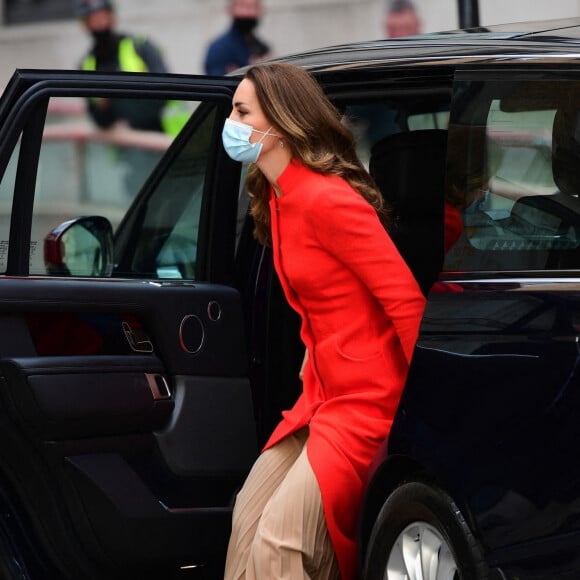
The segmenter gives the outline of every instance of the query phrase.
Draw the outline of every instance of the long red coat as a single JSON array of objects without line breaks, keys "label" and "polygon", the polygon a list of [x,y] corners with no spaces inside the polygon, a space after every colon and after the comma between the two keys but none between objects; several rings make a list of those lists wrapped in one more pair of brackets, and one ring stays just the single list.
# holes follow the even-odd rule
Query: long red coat
[{"label": "long red coat", "polygon": [[272,189],[270,203],[274,264],[288,302],[302,317],[301,337],[310,354],[303,380],[303,392],[292,409],[283,413],[283,417],[264,448],[268,448],[308,424],[310,433],[307,445],[307,454],[320,486],[327,524],[343,579],[350,580],[356,575],[356,529],[365,473],[375,453],[388,434],[399,402],[417,336],[425,301],[416,281],[381,224],[373,207],[341,178],[319,175],[293,160],[278,179],[281,195],[277,199]]}]

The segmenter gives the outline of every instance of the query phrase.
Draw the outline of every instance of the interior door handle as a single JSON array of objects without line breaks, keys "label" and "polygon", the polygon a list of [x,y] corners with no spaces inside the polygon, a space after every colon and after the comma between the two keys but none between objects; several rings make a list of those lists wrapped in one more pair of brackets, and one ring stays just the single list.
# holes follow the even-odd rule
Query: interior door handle
[{"label": "interior door handle", "polygon": [[128,342],[131,348],[134,352],[145,353],[153,353],[153,345],[148,336],[140,329],[134,329],[126,322],[122,322],[123,331]]}]

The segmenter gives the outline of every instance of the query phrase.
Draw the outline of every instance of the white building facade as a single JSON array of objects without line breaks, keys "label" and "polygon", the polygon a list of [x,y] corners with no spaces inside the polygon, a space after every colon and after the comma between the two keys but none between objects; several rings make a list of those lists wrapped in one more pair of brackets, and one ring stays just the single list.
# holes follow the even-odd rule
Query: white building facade
[{"label": "white building facade", "polygon": [[[274,56],[335,44],[383,37],[383,19],[385,0],[264,0],[264,14],[257,33],[272,47]],[[162,48],[171,72],[203,74],[203,59],[207,43],[229,25],[226,9],[227,0],[116,0],[119,31],[146,34]],[[61,16],[55,20],[22,23],[14,21],[15,10],[27,20],[42,19],[42,7],[54,2],[61,6],[61,12],[72,11],[73,0],[0,0],[0,61],[0,87],[4,86],[15,68],[76,68],[90,41],[78,21],[71,17]],[[580,0],[555,0],[539,3],[528,0],[480,0],[480,25],[557,18],[580,17]],[[420,10],[424,30],[428,32],[458,28],[457,0],[415,0]]]}]

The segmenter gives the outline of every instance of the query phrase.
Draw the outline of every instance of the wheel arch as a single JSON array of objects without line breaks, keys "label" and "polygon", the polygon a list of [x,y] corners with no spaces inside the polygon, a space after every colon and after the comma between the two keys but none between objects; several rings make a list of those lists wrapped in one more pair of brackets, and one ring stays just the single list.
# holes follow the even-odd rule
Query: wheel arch
[{"label": "wheel arch", "polygon": [[479,531],[475,525],[471,512],[467,504],[450,491],[450,485],[432,472],[428,467],[409,457],[402,455],[391,455],[384,458],[371,469],[363,497],[359,525],[359,538],[358,547],[360,564],[364,562],[373,527],[382,508],[390,494],[403,483],[417,481],[437,487],[449,495],[460,508],[463,516],[474,534],[479,537]]},{"label": "wheel arch", "polygon": [[427,470],[419,463],[405,456],[394,455],[386,458],[375,467],[367,484],[363,497],[360,519],[359,534],[359,560],[363,563],[372,530],[377,517],[388,496],[402,483],[411,479],[432,480]]},{"label": "wheel arch", "polygon": [[[382,507],[372,530],[362,566],[364,580],[377,580],[389,577],[421,577],[421,570],[425,572],[423,555],[429,562],[428,578],[439,578],[442,570],[445,578],[458,578],[476,580],[490,580],[497,577],[490,568],[484,549],[452,497],[433,482],[414,479],[404,482],[394,490]],[[432,561],[430,555],[437,555]]]}]

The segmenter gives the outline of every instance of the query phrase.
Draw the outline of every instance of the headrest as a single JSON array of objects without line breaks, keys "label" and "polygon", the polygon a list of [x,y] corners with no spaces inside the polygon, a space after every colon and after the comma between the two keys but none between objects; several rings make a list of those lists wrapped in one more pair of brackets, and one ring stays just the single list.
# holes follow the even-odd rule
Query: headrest
[{"label": "headrest", "polygon": [[554,181],[561,192],[571,195],[580,195],[580,101],[577,107],[568,107],[559,109],[555,115],[552,136],[552,168]]},{"label": "headrest", "polygon": [[440,272],[443,260],[443,197],[444,193],[447,134],[446,130],[420,130],[393,134],[376,143],[371,150],[369,170],[380,189],[385,200],[393,209],[394,224],[390,231],[390,235],[413,273],[425,295],[429,292]]},{"label": "headrest", "polygon": [[423,206],[425,213],[431,212],[424,200],[431,198],[434,203],[442,203],[439,195],[426,196],[425,192],[430,190],[442,192],[444,188],[447,141],[447,131],[440,129],[427,129],[393,134],[376,143],[372,148],[369,164],[369,170],[387,201],[394,207],[399,215],[411,212],[416,216]]}]

